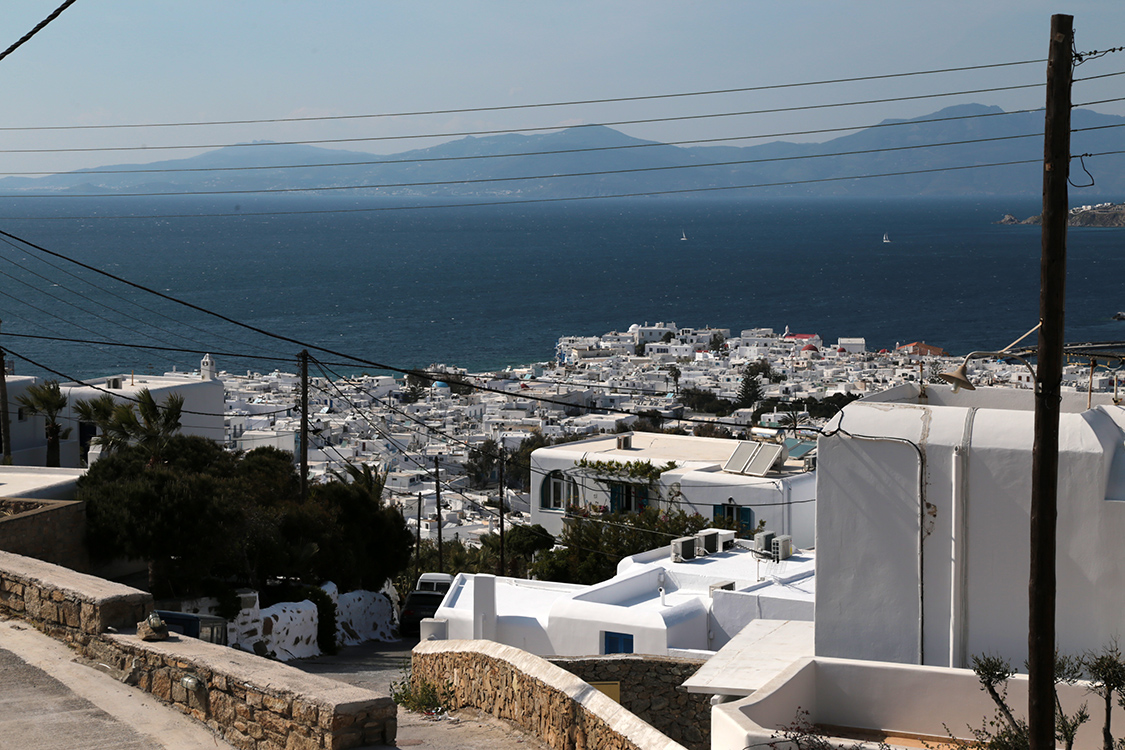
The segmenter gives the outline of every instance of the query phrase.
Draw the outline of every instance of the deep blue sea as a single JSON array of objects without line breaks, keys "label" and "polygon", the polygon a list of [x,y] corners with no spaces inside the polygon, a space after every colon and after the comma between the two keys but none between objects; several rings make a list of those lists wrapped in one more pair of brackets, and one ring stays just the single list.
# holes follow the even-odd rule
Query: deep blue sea
[{"label": "deep blue sea", "polygon": [[[1005,212],[1025,217],[1039,212],[1037,200],[996,198],[964,200],[740,200],[649,199],[393,210],[377,199],[288,198],[242,199],[237,206],[229,199],[146,199],[0,200],[0,228],[58,253],[262,329],[401,368],[446,363],[479,370],[550,359],[558,336],[599,334],[640,322],[673,321],[682,326],[767,327],[819,334],[829,343],[840,336],[865,336],[870,350],[921,339],[954,353],[1003,347],[1038,322],[1040,228],[994,224]],[[293,370],[300,346],[268,339],[25,248],[0,243],[0,315],[3,332],[210,350],[223,370]],[[1068,242],[1067,341],[1125,340],[1125,325],[1110,318],[1125,307],[1125,230],[1071,229]],[[3,347],[70,377],[194,368],[200,356],[3,336]],[[42,369],[17,359],[18,374],[41,374]],[[258,354],[286,358],[288,363],[246,358]],[[344,213],[294,213],[328,209],[366,209]],[[127,214],[178,218],[103,218]]]}]

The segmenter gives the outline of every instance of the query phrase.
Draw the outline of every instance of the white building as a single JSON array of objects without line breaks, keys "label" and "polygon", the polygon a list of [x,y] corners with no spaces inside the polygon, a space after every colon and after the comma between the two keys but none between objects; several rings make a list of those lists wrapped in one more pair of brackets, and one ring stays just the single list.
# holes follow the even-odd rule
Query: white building
[{"label": "white building", "polygon": [[[81,383],[60,383],[60,391],[67,399],[67,406],[58,416],[59,423],[71,430],[60,442],[60,466],[76,468],[81,465],[82,455],[96,431],[92,424],[79,422],[74,408],[77,401],[95,399],[107,392],[121,402],[131,403],[141,389],[148,388],[158,404],[174,393],[184,397],[181,427],[182,434],[206,437],[220,443],[224,443],[224,391],[222,382],[214,378],[213,363],[205,359],[201,374],[167,373],[163,375],[145,375],[125,374],[86,380]],[[19,465],[44,465],[46,456],[45,417],[32,415],[16,401],[30,386],[41,382],[41,378],[9,376],[7,383],[12,429],[12,447],[13,463]]]},{"label": "white building", "polygon": [[568,507],[574,506],[599,512],[636,512],[652,504],[715,518],[736,520],[741,534],[750,534],[763,520],[767,528],[792,537],[799,547],[812,547],[815,534],[816,500],[815,472],[807,471],[805,461],[786,461],[784,448],[768,443],[641,432],[598,436],[591,439],[537,449],[531,456],[532,521],[556,536],[561,532]]},{"label": "white building", "polygon": [[[691,559],[673,558],[670,545],[622,560],[615,577],[592,586],[459,574],[431,622],[423,623],[423,639],[432,634],[437,638],[494,640],[541,656],[562,655],[576,656],[624,653],[709,657],[749,623],[766,616],[810,622],[813,618],[814,560],[811,553],[798,551],[785,560],[776,561],[733,543],[733,532],[709,531],[718,543],[714,552]],[[692,541],[702,553],[704,531]]]},{"label": "white building", "polygon": [[[1013,389],[982,388],[954,393],[946,386],[927,386],[922,398],[915,385],[904,385],[846,406],[819,440],[817,540],[817,656],[965,667],[973,654],[998,654],[1019,665],[1026,659],[1029,562],[1029,517],[1034,411],[1033,392]],[[1096,650],[1121,636],[1125,589],[1125,409],[1101,395],[1087,411],[1085,394],[1063,393],[1059,435],[1057,642],[1062,653]]]}]

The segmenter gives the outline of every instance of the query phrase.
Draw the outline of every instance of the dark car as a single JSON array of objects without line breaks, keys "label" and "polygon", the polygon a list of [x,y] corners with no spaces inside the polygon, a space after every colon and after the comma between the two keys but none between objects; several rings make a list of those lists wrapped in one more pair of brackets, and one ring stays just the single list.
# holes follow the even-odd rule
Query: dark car
[{"label": "dark car", "polygon": [[399,629],[400,634],[407,635],[418,635],[420,630],[420,621],[425,618],[432,617],[436,612],[445,596],[445,592],[429,591],[419,591],[415,590],[408,595],[401,609]]}]

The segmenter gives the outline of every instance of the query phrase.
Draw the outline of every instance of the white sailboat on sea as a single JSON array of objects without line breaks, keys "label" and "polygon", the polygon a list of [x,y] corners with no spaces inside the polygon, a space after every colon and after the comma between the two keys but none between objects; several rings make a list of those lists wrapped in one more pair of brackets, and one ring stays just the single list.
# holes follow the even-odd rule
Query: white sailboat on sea
[{"label": "white sailboat on sea", "polygon": [[885,243],[889,243],[892,241],[890,241],[888,233],[885,232],[883,238],[883,242]]},{"label": "white sailboat on sea", "polygon": [[686,237],[686,231],[682,230],[682,232],[681,241],[685,241],[689,238]]}]

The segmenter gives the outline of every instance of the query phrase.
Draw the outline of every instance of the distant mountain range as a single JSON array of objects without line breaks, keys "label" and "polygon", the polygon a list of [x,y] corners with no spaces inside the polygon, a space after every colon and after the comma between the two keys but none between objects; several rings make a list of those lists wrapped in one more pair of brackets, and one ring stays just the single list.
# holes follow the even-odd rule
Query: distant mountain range
[{"label": "distant mountain range", "polygon": [[[86,194],[301,190],[323,187],[372,186],[356,190],[332,190],[325,194],[476,198],[548,198],[687,191],[753,186],[744,190],[723,190],[717,195],[792,196],[903,196],[1038,195],[1041,191],[1043,112],[1004,114],[1000,108],[969,103],[910,120],[894,120],[822,143],[772,142],[758,145],[682,147],[640,140],[603,126],[580,126],[541,135],[510,134],[480,138],[468,137],[429,148],[385,156],[299,145],[242,145],[221,148],[190,158],[137,165],[114,165],[39,178],[0,178],[0,194],[62,192]],[[1076,154],[1125,150],[1125,118],[1078,109],[1072,113],[1072,152]],[[1123,155],[1086,159],[1100,195],[1125,195]],[[251,169],[262,166],[333,165],[298,169]],[[1087,179],[1074,162],[1072,178],[1079,183]],[[969,170],[963,166],[996,163],[1007,165]],[[895,175],[865,179],[840,179],[875,174]],[[121,171],[115,174],[91,174],[103,170]],[[141,170],[201,170],[159,172]]]}]

